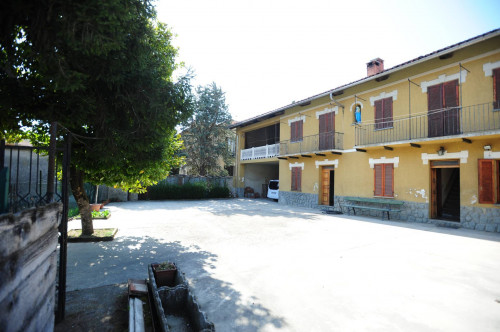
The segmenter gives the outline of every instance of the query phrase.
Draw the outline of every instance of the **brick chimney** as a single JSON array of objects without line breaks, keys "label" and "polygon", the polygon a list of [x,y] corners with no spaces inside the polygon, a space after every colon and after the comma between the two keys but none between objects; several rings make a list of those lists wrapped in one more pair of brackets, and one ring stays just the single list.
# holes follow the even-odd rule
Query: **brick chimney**
[{"label": "brick chimney", "polygon": [[367,64],[367,76],[371,76],[379,73],[383,71],[384,69],[384,61],[380,58],[376,58],[372,60],[370,60]]}]

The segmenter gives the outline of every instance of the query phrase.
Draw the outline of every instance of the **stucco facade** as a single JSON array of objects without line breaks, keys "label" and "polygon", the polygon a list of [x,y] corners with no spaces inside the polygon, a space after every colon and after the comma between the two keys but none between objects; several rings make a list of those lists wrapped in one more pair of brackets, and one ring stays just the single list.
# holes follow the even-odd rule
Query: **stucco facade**
[{"label": "stucco facade", "polygon": [[[238,136],[235,187],[245,188],[245,171],[249,164],[275,165],[279,170],[280,190],[280,203],[318,207],[329,204],[340,210],[344,197],[377,197],[405,202],[401,211],[395,218],[424,222],[443,222],[455,226],[500,232],[500,111],[498,103],[500,56],[500,30],[495,30],[367,77],[234,125]],[[279,124],[279,154],[267,158],[240,160],[245,147],[245,133],[274,124]],[[481,169],[480,163],[483,159],[492,161],[484,163],[490,168]],[[356,105],[362,110],[356,120]],[[378,214],[367,209],[366,214]]]}]

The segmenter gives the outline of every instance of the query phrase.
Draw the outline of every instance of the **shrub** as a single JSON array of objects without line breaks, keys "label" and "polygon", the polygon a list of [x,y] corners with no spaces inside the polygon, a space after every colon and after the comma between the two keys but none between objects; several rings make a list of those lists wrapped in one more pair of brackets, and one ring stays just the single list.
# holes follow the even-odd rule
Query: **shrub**
[{"label": "shrub", "polygon": [[230,196],[230,191],[228,187],[224,186],[218,186],[211,188],[208,193],[208,197],[211,198],[229,198]]},{"label": "shrub", "polygon": [[173,184],[167,183],[165,180],[156,185],[149,187],[148,191],[149,199],[152,200],[181,199],[193,199],[216,198],[225,198],[230,197],[230,193],[229,188],[220,186],[210,187],[204,182],[187,183],[183,185]]}]

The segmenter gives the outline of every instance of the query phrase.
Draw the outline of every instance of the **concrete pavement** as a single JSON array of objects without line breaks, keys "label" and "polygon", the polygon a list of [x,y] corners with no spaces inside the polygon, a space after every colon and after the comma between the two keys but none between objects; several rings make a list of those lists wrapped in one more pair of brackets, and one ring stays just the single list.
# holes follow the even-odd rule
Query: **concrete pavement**
[{"label": "concrete pavement", "polygon": [[[70,243],[68,247],[67,291],[126,282],[127,278],[147,278],[147,263],[173,259],[185,274],[202,308],[220,331],[500,331],[500,234],[457,229],[439,228],[433,225],[381,220],[362,217],[324,215],[316,210],[285,206],[266,200],[231,199],[227,200],[126,202],[107,205],[113,215],[109,220],[95,221],[94,227],[118,227],[119,231],[114,242],[94,243]],[[79,228],[79,222],[72,221],[69,228]]]}]

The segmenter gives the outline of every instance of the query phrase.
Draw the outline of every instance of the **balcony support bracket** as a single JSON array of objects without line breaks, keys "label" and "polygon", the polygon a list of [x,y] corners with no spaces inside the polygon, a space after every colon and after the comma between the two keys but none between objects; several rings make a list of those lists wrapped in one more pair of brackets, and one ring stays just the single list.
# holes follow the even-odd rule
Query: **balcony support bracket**
[{"label": "balcony support bracket", "polygon": [[462,141],[469,144],[472,144],[472,140],[471,140],[467,138],[462,138]]},{"label": "balcony support bracket", "polygon": [[286,157],[278,157],[278,159],[284,160],[288,160],[287,159]]},{"label": "balcony support bracket", "polygon": [[386,150],[392,151],[395,149],[393,148],[388,146],[384,146],[385,151]]},{"label": "balcony support bracket", "polygon": [[356,148],[356,151],[361,152],[367,152],[367,150],[358,148]]},{"label": "balcony support bracket", "polygon": [[332,154],[337,155],[342,155],[342,153],[340,152],[335,151],[331,151]]},{"label": "balcony support bracket", "polygon": [[299,159],[299,157],[293,156],[289,156],[290,159]]},{"label": "balcony support bracket", "polygon": [[305,155],[303,154],[300,156],[308,158],[312,158],[313,157],[309,155]]},{"label": "balcony support bracket", "polygon": [[416,148],[421,148],[421,145],[419,144],[414,143],[410,143],[410,146]]},{"label": "balcony support bracket", "polygon": [[315,153],[315,155],[320,156],[327,156],[325,154],[319,153]]}]

